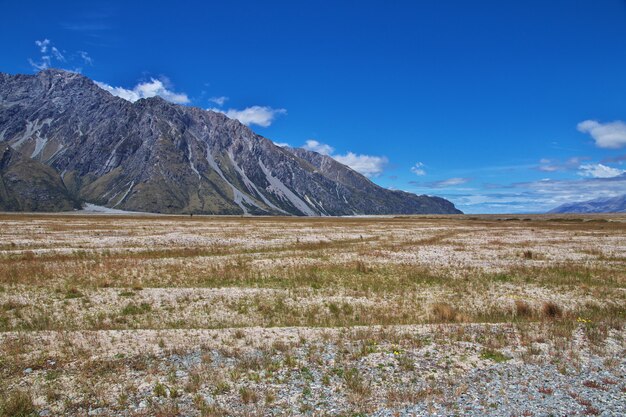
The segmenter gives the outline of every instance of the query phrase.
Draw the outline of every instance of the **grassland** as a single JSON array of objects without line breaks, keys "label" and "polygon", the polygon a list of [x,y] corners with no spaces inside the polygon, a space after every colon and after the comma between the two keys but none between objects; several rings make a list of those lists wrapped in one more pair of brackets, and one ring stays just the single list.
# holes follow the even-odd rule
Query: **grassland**
[{"label": "grassland", "polygon": [[[626,216],[486,216],[366,218],[285,218],[71,215],[0,215],[0,415],[377,415],[512,415],[543,415],[538,410],[569,404],[568,415],[621,412],[625,393],[626,247]],[[533,397],[528,409],[490,391],[482,399],[467,402],[472,390],[488,388],[494,372],[517,372],[519,383],[529,385],[521,395]],[[531,382],[536,370],[550,369],[567,379],[560,382]]]}]

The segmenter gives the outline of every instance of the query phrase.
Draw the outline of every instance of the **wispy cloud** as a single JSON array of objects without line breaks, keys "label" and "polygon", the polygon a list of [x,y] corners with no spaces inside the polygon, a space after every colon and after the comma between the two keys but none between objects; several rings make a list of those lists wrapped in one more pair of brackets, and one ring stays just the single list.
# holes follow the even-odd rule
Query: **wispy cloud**
[{"label": "wispy cloud", "polygon": [[426,182],[410,181],[409,183],[415,186],[423,188],[435,188],[435,189],[458,186],[465,184],[471,181],[471,178],[459,177],[455,177],[442,180],[430,182]]},{"label": "wispy cloud", "polygon": [[416,175],[418,176],[422,176],[426,175],[426,172],[424,168],[424,164],[421,162],[417,162],[414,166],[410,168],[410,171]]},{"label": "wispy cloud", "polygon": [[224,105],[225,103],[229,98],[225,96],[221,96],[219,97],[212,97],[208,99],[210,103],[211,102],[214,103],[220,107]]},{"label": "wispy cloud", "polygon": [[97,32],[106,31],[112,28],[110,25],[102,22],[90,21],[92,22],[75,22],[65,23],[61,25],[68,30],[80,32]]},{"label": "wispy cloud", "polygon": [[95,2],[91,2],[87,8],[82,10],[78,10],[67,17],[67,20],[60,22],[61,27],[69,31],[75,32],[83,38],[86,42],[102,46],[110,46],[110,41],[117,38],[112,34],[112,30],[119,19],[116,18],[118,13],[117,8],[109,5],[99,4]]},{"label": "wispy cloud", "polygon": [[616,121],[607,123],[603,123],[593,120],[585,120],[577,125],[578,130],[581,132],[590,134],[593,139],[594,139],[596,146],[603,148],[618,149],[626,146],[626,123],[620,121]]},{"label": "wispy cloud", "polygon": [[578,169],[582,162],[591,158],[585,157],[573,157],[564,161],[549,159],[545,158],[540,160],[539,165],[535,168],[538,170],[544,172],[569,171]]},{"label": "wispy cloud", "polygon": [[186,104],[190,102],[190,100],[186,94],[172,91],[169,87],[169,83],[167,79],[159,79],[151,78],[150,81],[139,83],[131,89],[127,89],[123,87],[115,87],[108,84],[96,81],[96,84],[101,88],[116,96],[120,97],[131,102],[134,102],[140,99],[159,96],[168,101],[179,104]]},{"label": "wispy cloud", "polygon": [[51,42],[48,38],[41,40],[36,40],[35,44],[38,48],[40,53],[40,57],[38,61],[33,60],[35,59],[29,58],[28,60],[33,69],[37,70],[41,70],[49,68],[52,64],[52,60],[55,59],[50,50]]},{"label": "wispy cloud", "polygon": [[78,51],[78,54],[85,64],[89,65],[93,65],[93,60],[86,51]]},{"label": "wispy cloud", "polygon": [[210,108],[209,110],[225,114],[229,118],[235,119],[248,126],[253,125],[257,125],[263,127],[269,127],[277,116],[287,114],[287,109],[275,109],[268,106],[252,106],[240,110],[238,109],[232,109],[224,110],[216,108]]},{"label": "wispy cloud", "polygon": [[42,40],[36,40],[35,43],[39,51],[40,55],[38,59],[29,58],[28,61],[34,70],[37,71],[44,70],[53,67],[65,67],[69,65],[71,68],[65,68],[66,70],[76,72],[82,72],[82,65],[93,65],[93,60],[86,51],[68,52],[62,51],[56,47],[50,39],[46,38]]}]

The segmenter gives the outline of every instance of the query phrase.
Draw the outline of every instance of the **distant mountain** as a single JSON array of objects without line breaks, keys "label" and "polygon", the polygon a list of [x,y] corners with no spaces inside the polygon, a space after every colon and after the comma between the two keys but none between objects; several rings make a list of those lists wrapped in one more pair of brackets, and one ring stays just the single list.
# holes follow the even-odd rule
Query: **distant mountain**
[{"label": "distant mountain", "polygon": [[622,213],[626,212],[626,194],[618,197],[591,200],[582,202],[577,202],[564,204],[550,211],[549,213]]},{"label": "distant mountain", "polygon": [[[41,172],[44,165],[52,169],[44,171],[52,177],[57,173],[61,182],[50,180],[50,195],[70,194],[67,203],[48,206],[24,203],[16,209],[61,210],[67,208],[70,201],[78,200],[117,209],[136,211],[171,213],[305,215],[345,215],[374,214],[461,213],[446,199],[383,189],[353,170],[329,157],[301,149],[285,149],[258,135],[239,122],[216,112],[172,104],[158,97],[129,102],[109,94],[83,75],[57,70],[45,70],[35,75],[12,75],[0,73],[0,144],[7,144],[38,165],[32,172]],[[17,190],[18,200],[26,202],[36,198],[33,191]]]}]

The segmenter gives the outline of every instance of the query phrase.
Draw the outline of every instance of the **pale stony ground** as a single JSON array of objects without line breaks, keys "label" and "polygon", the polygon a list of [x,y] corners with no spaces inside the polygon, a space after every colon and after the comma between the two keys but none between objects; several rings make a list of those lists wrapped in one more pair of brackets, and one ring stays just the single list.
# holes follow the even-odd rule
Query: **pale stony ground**
[{"label": "pale stony ground", "polygon": [[245,415],[400,415],[545,416],[626,414],[626,216],[418,216],[414,217],[321,219],[102,215],[0,215],[0,416],[9,415]]}]

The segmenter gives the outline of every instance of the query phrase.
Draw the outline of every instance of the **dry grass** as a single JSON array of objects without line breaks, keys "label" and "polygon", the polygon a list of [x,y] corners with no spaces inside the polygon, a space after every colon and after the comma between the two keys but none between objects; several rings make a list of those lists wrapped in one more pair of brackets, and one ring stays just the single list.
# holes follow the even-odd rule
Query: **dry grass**
[{"label": "dry grass", "polygon": [[[91,405],[119,411],[147,396],[150,400],[136,415],[176,415],[181,396],[203,416],[264,414],[265,407],[282,407],[287,390],[296,388],[299,403],[293,414],[309,413],[312,399],[323,402],[325,396],[310,389],[313,382],[335,392],[345,392],[344,410],[369,410],[376,401],[397,405],[441,398],[441,388],[419,383],[403,390],[379,390],[362,369],[373,369],[400,386],[426,376],[416,371],[416,357],[426,358],[434,344],[436,356],[457,348],[454,366],[441,356],[435,362],[443,367],[436,378],[469,368],[469,363],[507,362],[513,348],[521,349],[516,358],[536,363],[547,355],[538,344],[547,343],[555,349],[546,357],[576,363],[574,337],[583,337],[594,353],[606,351],[606,341],[623,331],[626,277],[626,217],[570,217],[430,216],[338,219],[153,216],[0,215],[0,378],[1,410],[17,415],[37,398],[56,414],[85,414]],[[184,376],[178,375],[171,362],[184,363]],[[20,389],[32,385],[32,397]]]},{"label": "dry grass", "polygon": [[563,313],[561,307],[554,302],[544,302],[541,309],[542,313],[545,317],[549,319],[553,319],[561,317]]}]

